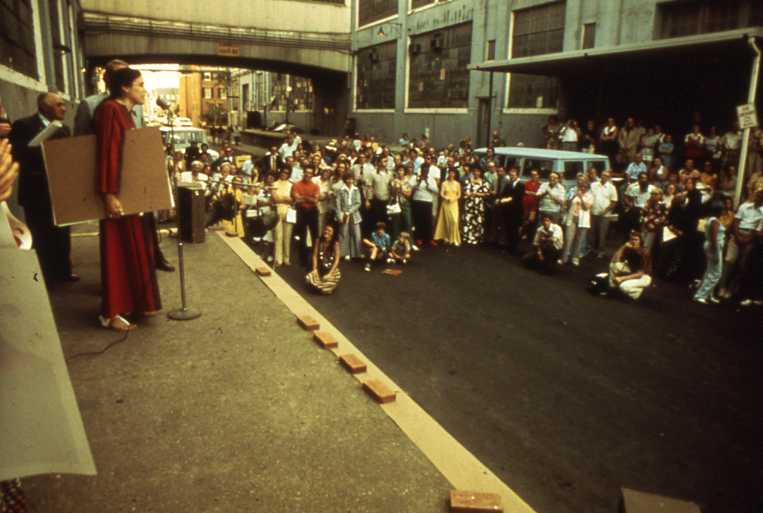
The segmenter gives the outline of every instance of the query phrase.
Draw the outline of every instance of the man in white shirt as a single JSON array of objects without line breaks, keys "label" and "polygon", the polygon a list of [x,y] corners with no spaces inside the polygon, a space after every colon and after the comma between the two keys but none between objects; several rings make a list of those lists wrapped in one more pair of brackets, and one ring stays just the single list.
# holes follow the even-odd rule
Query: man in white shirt
[{"label": "man in white shirt", "polygon": [[372,203],[373,219],[374,225],[381,221],[389,224],[386,208],[389,202],[390,196],[390,182],[394,176],[393,172],[388,171],[384,162],[380,162],[378,167],[375,172],[371,175]]},{"label": "man in white shirt", "polygon": [[536,231],[533,241],[533,249],[523,259],[524,263],[531,268],[538,269],[549,274],[555,271],[558,267],[558,263],[564,243],[562,227],[553,222],[551,216],[545,214],[541,216],[541,224]]},{"label": "man in white shirt", "polygon": [[611,170],[604,170],[599,181],[591,182],[590,189],[594,199],[591,211],[592,217],[592,233],[594,240],[593,247],[596,252],[598,258],[604,258],[606,243],[610,221],[610,217],[617,204],[618,196],[616,188],[611,181]]},{"label": "man in white shirt", "polygon": [[625,206],[624,219],[626,227],[626,232],[633,230],[638,230],[640,226],[640,220],[642,211],[650,197],[651,194],[656,188],[648,182],[648,174],[645,172],[638,175],[638,181],[629,185],[625,190],[623,201]]},{"label": "man in white shirt", "polygon": [[561,221],[561,214],[562,205],[564,205],[566,192],[564,187],[560,182],[559,174],[555,172],[551,172],[549,176],[549,181],[541,184],[536,194],[539,199],[539,212],[541,215],[546,214],[558,225]]},{"label": "man in white shirt", "polygon": [[720,144],[723,155],[723,166],[734,165],[738,163],[742,139],[742,132],[739,128],[739,124],[734,121],[734,128],[724,133],[720,140]]},{"label": "man in white shirt", "polygon": [[719,295],[725,299],[731,298],[735,293],[744,297],[740,303],[747,306],[752,303],[761,304],[761,298],[753,300],[749,298],[753,294],[761,295],[760,284],[752,283],[754,275],[752,256],[757,246],[763,243],[763,186],[757,186],[752,201],[748,201],[741,204],[736,213],[732,229],[732,236],[729,240],[726,252],[725,264],[721,281],[722,287]]},{"label": "man in white shirt", "polygon": [[287,157],[292,157],[298,146],[294,143],[294,139],[289,134],[286,139],[280,147],[279,146],[278,152],[281,160],[285,162]]},{"label": "man in white shirt", "polygon": [[629,164],[626,170],[626,174],[630,184],[636,181],[640,173],[647,173],[647,166],[642,160],[641,154],[636,154],[633,162]]}]

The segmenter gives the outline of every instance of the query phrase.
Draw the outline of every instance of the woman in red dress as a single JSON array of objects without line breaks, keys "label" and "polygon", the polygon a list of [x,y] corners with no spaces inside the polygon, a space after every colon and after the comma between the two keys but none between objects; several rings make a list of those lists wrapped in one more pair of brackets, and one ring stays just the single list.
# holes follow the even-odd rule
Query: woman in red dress
[{"label": "woman in red dress", "polygon": [[126,315],[143,316],[157,315],[161,307],[151,233],[147,231],[139,215],[125,215],[119,198],[123,157],[122,152],[126,132],[134,127],[131,114],[133,106],[144,103],[145,93],[144,83],[139,71],[127,67],[113,72],[110,83],[110,97],[99,105],[95,114],[95,124],[97,140],[97,186],[105,205],[107,219],[100,221],[100,237],[102,292],[102,309],[100,320],[103,327],[120,331],[129,331],[137,326],[126,319]]}]

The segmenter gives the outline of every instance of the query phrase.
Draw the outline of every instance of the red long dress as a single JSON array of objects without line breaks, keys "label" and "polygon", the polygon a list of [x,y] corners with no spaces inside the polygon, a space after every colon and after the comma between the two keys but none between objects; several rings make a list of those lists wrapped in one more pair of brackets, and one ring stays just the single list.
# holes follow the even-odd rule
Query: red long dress
[{"label": "red long dress", "polygon": [[[100,221],[100,242],[102,289],[102,315],[107,318],[131,313],[140,314],[162,309],[156,277],[156,267],[152,239],[139,215],[129,215],[116,219],[107,219]],[[135,127],[127,107],[111,99],[101,102],[95,113],[98,169],[97,187],[100,194],[119,194],[122,168],[122,150],[126,131]]]}]

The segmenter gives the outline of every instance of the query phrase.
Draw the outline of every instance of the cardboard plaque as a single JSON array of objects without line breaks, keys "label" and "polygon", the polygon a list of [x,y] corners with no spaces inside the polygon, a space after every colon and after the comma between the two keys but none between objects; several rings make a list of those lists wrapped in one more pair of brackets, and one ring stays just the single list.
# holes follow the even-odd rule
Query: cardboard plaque
[{"label": "cardboard plaque", "polygon": [[[86,135],[45,141],[42,145],[55,224],[63,226],[107,218],[101,194],[97,190],[97,150],[96,135]],[[159,129],[152,127],[127,131],[125,136],[119,198],[127,215],[173,208],[174,203],[168,174],[166,170],[164,149]]]}]

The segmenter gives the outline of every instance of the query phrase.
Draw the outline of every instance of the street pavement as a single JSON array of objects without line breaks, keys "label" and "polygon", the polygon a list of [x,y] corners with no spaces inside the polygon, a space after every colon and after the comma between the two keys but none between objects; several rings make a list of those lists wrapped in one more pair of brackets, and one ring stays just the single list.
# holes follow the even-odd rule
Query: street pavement
[{"label": "street pavement", "polygon": [[[298,327],[292,314],[218,237],[210,234],[205,244],[185,245],[189,304],[204,313],[198,320],[177,322],[160,315],[143,324],[128,337],[97,327],[100,289],[98,238],[78,237],[73,240],[74,269],[83,277],[79,283],[63,285],[51,291],[51,300],[69,370],[99,474],[95,476],[38,476],[23,480],[32,513],[235,513],[445,513],[450,484],[376,403],[363,392],[358,382],[338,364],[332,353],[318,348],[308,333]],[[179,307],[178,273],[158,273],[165,311]],[[171,238],[163,241],[164,254],[177,264]]]},{"label": "street pavement", "polygon": [[307,293],[303,280],[304,270],[294,266],[278,270],[305,297],[454,436],[537,511],[545,513],[616,512],[620,486],[700,502],[704,513],[759,513],[763,508],[759,487],[763,479],[760,396],[763,385],[763,309],[700,305],[689,302],[685,288],[659,282],[638,303],[592,296],[583,289],[588,278],[606,269],[606,260],[585,261],[579,269],[568,268],[552,278],[522,268],[517,259],[493,249],[441,248],[423,250],[400,276],[363,272],[361,263],[342,263],[342,281],[335,295],[326,297]]}]

